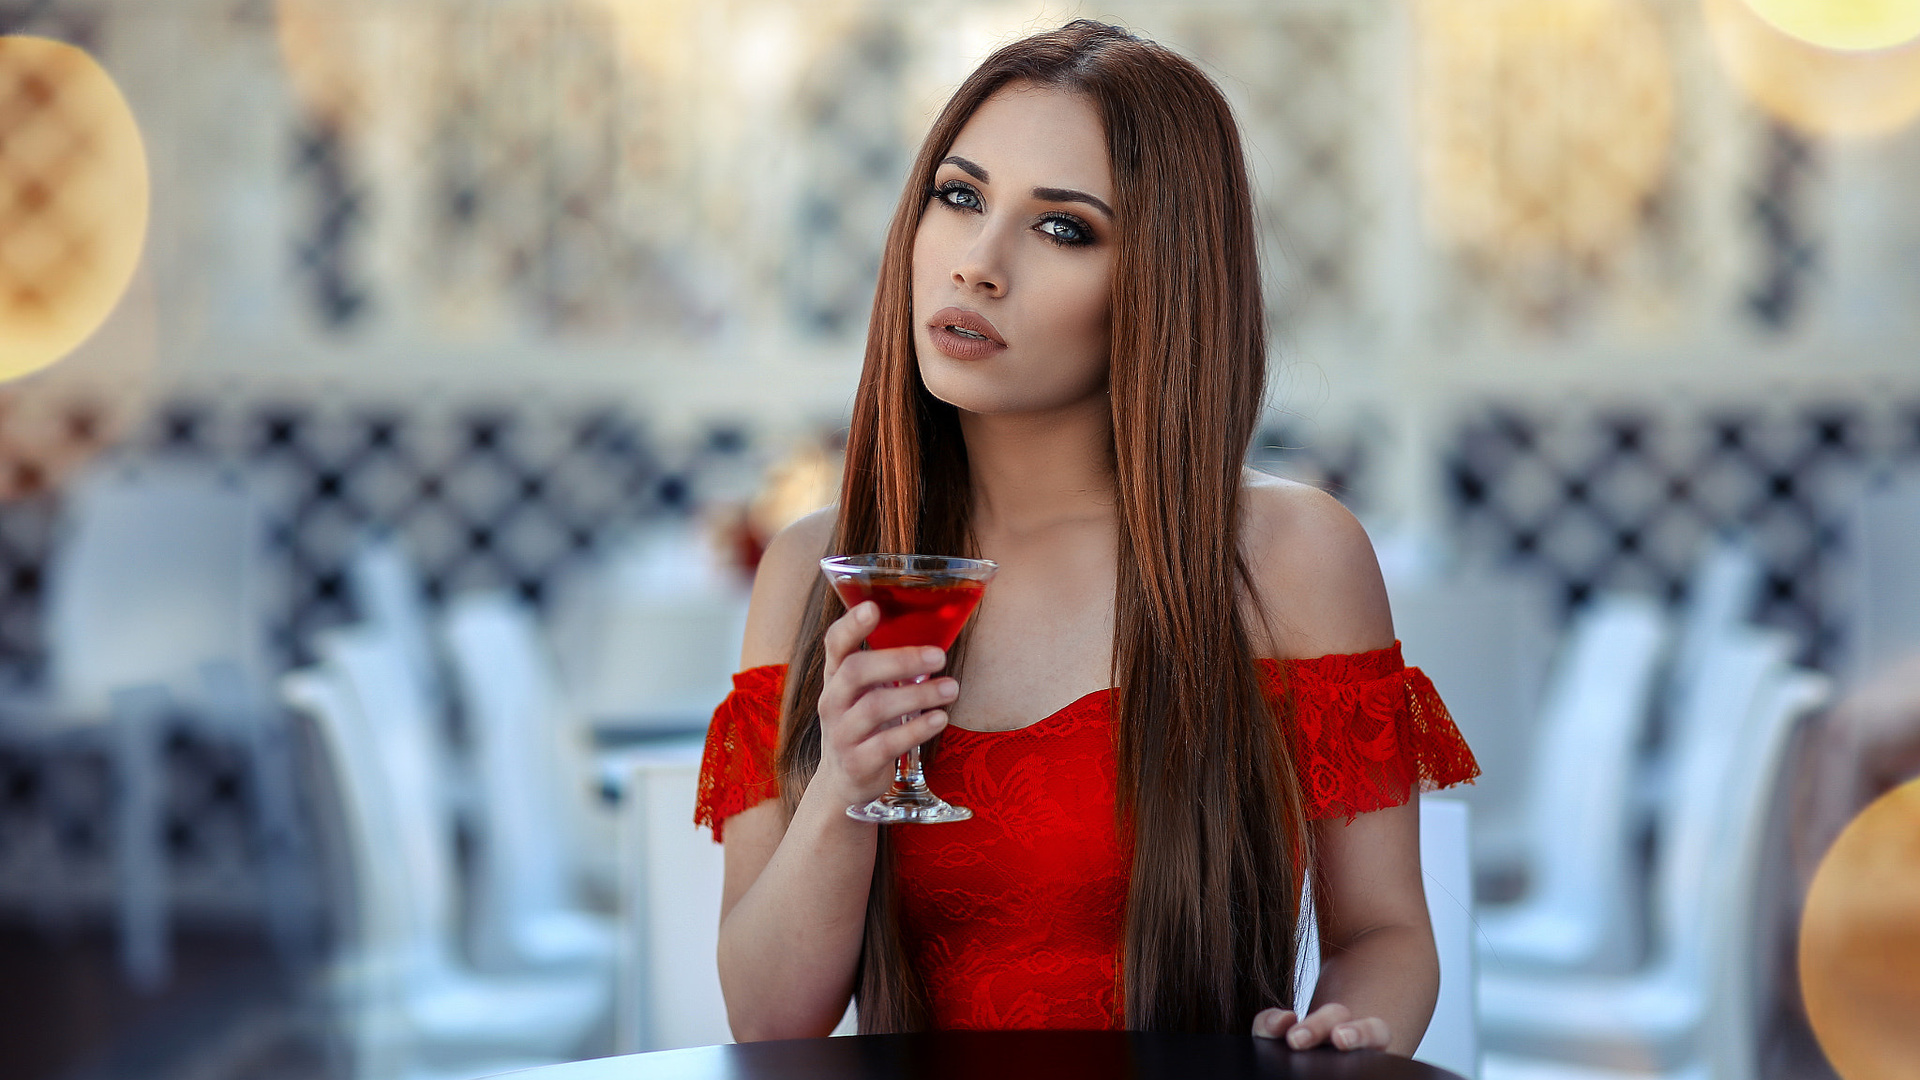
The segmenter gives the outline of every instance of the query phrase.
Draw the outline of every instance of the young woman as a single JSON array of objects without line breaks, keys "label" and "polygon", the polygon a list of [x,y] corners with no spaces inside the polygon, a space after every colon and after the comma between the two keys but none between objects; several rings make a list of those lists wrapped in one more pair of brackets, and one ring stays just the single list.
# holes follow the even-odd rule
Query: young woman
[{"label": "young woman", "polygon": [[[756,577],[741,673],[711,726],[697,815],[726,846],[719,962],[731,1023],[740,1040],[825,1035],[856,997],[862,1031],[1026,1027],[1247,1031],[1305,1046],[1414,1050],[1431,1013],[1439,977],[1420,881],[1415,791],[1470,779],[1474,761],[1424,676],[1402,665],[1377,564],[1359,524],[1328,495],[1242,469],[1264,395],[1265,335],[1251,202],[1237,128],[1216,86],[1177,54],[1111,27],[1083,21],[1002,48],[962,85],[928,134],[889,234],[851,428],[841,501],[781,533]],[[843,613],[817,568],[822,555],[874,551],[975,555],[1002,567],[956,649],[860,649],[877,618],[871,603]],[[928,784],[977,816],[961,823],[877,828],[844,813],[887,787],[897,755],[934,737]],[[1311,876],[1324,961],[1309,1015],[1291,1013],[1304,881]]]}]

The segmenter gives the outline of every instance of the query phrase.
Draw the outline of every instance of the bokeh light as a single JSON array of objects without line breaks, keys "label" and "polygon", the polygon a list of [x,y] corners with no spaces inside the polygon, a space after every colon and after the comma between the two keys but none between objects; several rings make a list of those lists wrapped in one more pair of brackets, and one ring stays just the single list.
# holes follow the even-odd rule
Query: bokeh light
[{"label": "bokeh light", "polygon": [[0,36],[0,379],[16,378],[60,361],[96,331],[118,304],[140,260],[149,223],[149,175],[144,146],[131,109],[109,74],[83,51],[62,42],[30,36]]},{"label": "bokeh light", "polygon": [[1666,173],[1674,120],[1673,79],[1667,50],[1656,23],[1638,0],[1423,0],[1418,6],[1420,41],[1420,106],[1424,192],[1429,224],[1440,236],[1498,259],[1526,261],[1547,257],[1591,258],[1608,254],[1636,226],[1646,199]]},{"label": "bokeh light", "polygon": [[1901,129],[1920,115],[1920,40],[1870,52],[1844,51],[1820,46],[1783,31],[1754,12],[1748,0],[1703,0],[1708,26],[1718,55],[1732,79],[1747,95],[1770,114],[1808,134],[1854,137],[1878,136]]},{"label": "bokeh light", "polygon": [[314,0],[277,0],[275,27],[283,65],[299,100],[311,111],[335,122],[362,109],[364,90],[360,56],[353,40],[354,31],[370,12],[363,3],[327,3]]},{"label": "bokeh light", "polygon": [[1920,950],[1920,782],[1917,778],[1880,797],[1848,825],[1822,860],[1809,892],[1800,928],[1799,963],[1802,992],[1811,1024],[1830,1063],[1845,1080],[1910,1080],[1920,1072]]},{"label": "bokeh light", "polygon": [[1874,50],[1897,46],[1920,38],[1920,0],[1744,0],[1755,13],[1779,31],[1818,47],[1841,50]]}]

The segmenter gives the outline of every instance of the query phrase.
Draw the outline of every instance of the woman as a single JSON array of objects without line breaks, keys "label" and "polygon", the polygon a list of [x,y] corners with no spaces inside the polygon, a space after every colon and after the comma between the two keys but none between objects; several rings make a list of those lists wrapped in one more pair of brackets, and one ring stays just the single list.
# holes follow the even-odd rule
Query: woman
[{"label": "woman", "polygon": [[[698,813],[727,849],[719,961],[732,1026],[741,1040],[826,1034],[856,996],[863,1032],[942,1027],[1099,1027],[1245,1031],[1307,1045],[1413,1052],[1431,1012],[1439,978],[1420,882],[1415,790],[1470,778],[1474,763],[1424,677],[1401,665],[1377,564],[1359,524],[1329,496],[1241,468],[1264,396],[1265,337],[1249,190],[1235,123],[1219,91],[1188,61],[1114,28],[1083,21],[1002,48],[962,85],[928,134],[889,234],[850,435],[841,501],[777,536],[756,578],[740,676],[711,728]],[[980,555],[1002,566],[954,655],[921,649],[860,650],[877,617],[870,603],[842,613],[817,571],[822,555],[871,551]],[[843,813],[886,788],[898,753],[940,735],[927,770],[931,788],[977,814],[968,822],[880,829]],[[1324,962],[1310,1014],[1291,1013],[1304,868],[1312,867]]]}]

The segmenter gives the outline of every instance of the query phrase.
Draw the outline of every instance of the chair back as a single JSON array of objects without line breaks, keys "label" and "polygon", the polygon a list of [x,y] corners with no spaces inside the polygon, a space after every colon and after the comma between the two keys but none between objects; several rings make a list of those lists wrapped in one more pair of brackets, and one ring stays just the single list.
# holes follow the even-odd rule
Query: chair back
[{"label": "chair back", "polygon": [[1706,653],[1683,719],[1655,831],[1658,851],[1651,917],[1657,963],[1675,964],[1695,982],[1704,982],[1705,943],[1710,924],[1728,914],[1706,908],[1714,882],[1728,875],[1726,836],[1737,824],[1738,805],[1747,786],[1770,781],[1749,775],[1745,761],[1765,719],[1761,714],[1771,686],[1786,670],[1789,643],[1777,633],[1749,628],[1726,636]]},{"label": "chair back", "polygon": [[410,558],[398,540],[390,535],[369,536],[358,544],[347,566],[348,584],[362,620],[386,635],[403,657],[409,674],[419,685],[419,692],[436,715],[444,711],[447,701],[427,609],[424,590]]},{"label": "chair back", "polygon": [[571,906],[579,827],[569,782],[584,789],[589,783],[582,748],[570,744],[579,735],[560,692],[539,628],[525,605],[503,593],[461,595],[449,603],[444,618],[444,635],[451,667],[473,740],[481,796],[475,805],[483,848],[483,938]]},{"label": "chair back", "polygon": [[1666,699],[1669,716],[1684,710],[1697,676],[1705,669],[1708,653],[1750,617],[1756,599],[1762,570],[1760,559],[1750,544],[1743,540],[1717,537],[1709,542],[1690,576],[1686,608],[1679,629]]},{"label": "chair back", "polygon": [[1469,805],[1452,797],[1422,796],[1420,800],[1420,845],[1423,885],[1440,968],[1440,983],[1434,1013],[1413,1058],[1471,1079],[1478,1076],[1477,961],[1472,935],[1473,888]]},{"label": "chair back", "polygon": [[375,968],[382,959],[390,966],[405,950],[411,924],[404,869],[392,840],[397,831],[395,799],[378,764],[356,697],[337,671],[322,666],[291,672],[280,681],[282,702],[312,723],[327,776],[338,795],[353,888],[351,928],[353,940],[351,952],[356,968]]},{"label": "chair back", "polygon": [[718,923],[724,876],[724,849],[691,823],[687,810],[697,796],[700,744],[690,742],[636,753],[624,762],[618,838],[621,862],[621,961],[617,964],[615,1046],[618,1053],[649,1051],[732,1042],[732,1037],[717,971]]},{"label": "chair back", "polygon": [[62,538],[49,567],[48,626],[51,679],[60,711],[75,717],[105,717],[115,688],[137,685],[160,685],[177,701],[198,702],[202,667],[210,663],[231,663],[262,688],[269,685],[262,651],[261,516],[242,476],[231,470],[181,462],[110,463],[88,473],[73,486],[66,505]]},{"label": "chair back", "polygon": [[444,793],[444,756],[438,731],[406,667],[405,657],[387,636],[362,626],[320,634],[316,644],[323,665],[339,682],[354,707],[345,716],[359,721],[357,738],[342,747],[354,755],[342,759],[368,787],[364,793],[368,806],[380,810],[383,831],[371,834],[382,874],[391,879],[390,893],[375,898],[392,906],[390,943],[412,963],[438,971],[454,968],[455,888],[451,830]]},{"label": "chair back", "polygon": [[1847,632],[1848,676],[1857,682],[1871,677],[1876,671],[1910,653],[1920,652],[1920,474],[1909,474],[1865,495],[1855,507],[1851,520],[1852,541],[1848,572],[1850,597]]},{"label": "chair back", "polygon": [[1769,817],[1785,779],[1785,760],[1798,723],[1828,705],[1832,695],[1830,679],[1801,667],[1778,670],[1761,694],[1736,766],[1738,779],[1721,823],[1721,851],[1731,860],[1726,873],[1714,878],[1703,910],[1717,910],[1726,916],[1709,921],[1710,999],[1720,1012],[1718,1037],[1707,1048],[1713,1076],[1735,1080],[1761,1075],[1759,1050],[1762,1013],[1774,1003],[1766,982],[1770,960],[1755,943],[1763,941],[1760,891],[1765,880]]},{"label": "chair back", "polygon": [[1657,826],[1658,850],[1652,916],[1655,947],[1654,969],[1675,985],[1699,987],[1714,1014],[1708,1018],[1708,1053],[1722,1060],[1712,1075],[1724,1077],[1754,1076],[1755,919],[1765,831],[1787,741],[1795,722],[1827,699],[1826,679],[1788,665],[1793,643],[1785,634],[1749,628],[1730,634],[1706,653],[1693,694]]},{"label": "chair back", "polygon": [[1666,618],[1654,600],[1635,596],[1605,595],[1576,615],[1545,694],[1538,749],[1528,794],[1530,890],[1528,902],[1564,914],[1583,939],[1573,951],[1583,963],[1606,957],[1630,958],[1638,952],[1638,874],[1634,873],[1632,804],[1633,766],[1646,724],[1656,673],[1668,635]]},{"label": "chair back", "polygon": [[1472,807],[1474,858],[1484,868],[1510,868],[1524,861],[1527,833],[1526,779],[1538,735],[1540,697],[1551,655],[1553,630],[1548,599],[1539,584],[1518,576],[1478,576],[1389,586],[1395,631],[1402,641],[1407,662],[1419,666],[1434,683],[1479,762],[1483,773],[1476,783],[1448,795]]}]

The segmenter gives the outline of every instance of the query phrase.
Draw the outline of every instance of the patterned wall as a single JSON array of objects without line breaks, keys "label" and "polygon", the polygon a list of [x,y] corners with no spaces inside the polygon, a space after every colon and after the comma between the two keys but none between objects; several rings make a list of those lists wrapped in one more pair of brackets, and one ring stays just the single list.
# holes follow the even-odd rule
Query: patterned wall
[{"label": "patterned wall", "polygon": [[[181,397],[158,405],[146,423],[110,452],[117,458],[150,456],[244,465],[268,519],[269,576],[276,588],[264,620],[273,655],[284,665],[300,659],[313,632],[352,617],[343,571],[354,545],[370,533],[396,534],[417,561],[431,596],[484,588],[509,588],[538,605],[557,579],[641,522],[665,515],[689,515],[716,495],[738,498],[760,465],[745,431],[722,424],[676,446],[653,439],[643,419],[615,409],[479,402],[440,407],[391,402],[239,401]],[[58,497],[46,492],[0,504],[0,679],[17,684],[36,681],[45,661],[38,622],[47,560],[58,537]],[[97,406],[76,400],[62,433],[82,445],[81,451],[36,440],[36,454],[70,460],[95,445],[88,421]],[[22,455],[0,467],[32,476],[45,469],[38,457]]]},{"label": "patterned wall", "polygon": [[[1053,20],[1012,2],[981,5],[995,32],[967,37],[910,5],[837,2],[809,20],[770,0],[727,0],[704,15],[635,24],[636,4],[526,4],[484,9],[419,0],[384,28],[426,61],[406,77],[370,70],[354,109],[308,104],[290,119],[298,206],[289,236],[310,312],[324,327],[370,322],[374,334],[420,333],[460,341],[498,332],[609,340],[646,329],[707,346],[769,327],[810,341],[855,342],[863,328],[883,229],[939,88],[928,95],[927,71],[960,72],[984,46]],[[1705,61],[1695,5],[1679,0],[1621,0],[1573,5],[1617,14],[1598,28],[1533,16],[1519,3],[1498,49],[1479,46],[1492,17],[1439,19],[1437,3],[1143,3],[1115,3],[1111,15],[1194,55],[1215,75],[1239,109],[1257,178],[1272,312],[1284,333],[1328,331],[1367,344],[1366,329],[1410,305],[1451,344],[1476,340],[1603,341],[1732,324],[1783,331],[1811,310],[1820,279],[1824,174],[1818,142],[1768,121],[1698,69]],[[1426,192],[1420,216],[1396,219],[1389,206]],[[356,56],[351,18],[330,50]],[[1742,250],[1731,273],[1716,251],[1731,243]],[[770,26],[792,39],[760,50]],[[1415,117],[1402,116],[1406,91],[1419,99]],[[706,62],[663,60],[675,48]]]},{"label": "patterned wall", "polygon": [[1447,476],[1457,544],[1470,559],[1534,573],[1556,586],[1566,609],[1602,590],[1625,589],[1682,601],[1691,567],[1706,540],[1717,534],[1748,537],[1766,568],[1755,618],[1796,632],[1805,662],[1833,669],[1845,658],[1847,517],[1862,492],[1895,469],[1920,469],[1920,397],[1877,401],[1688,410],[1642,403],[1607,409],[1490,409],[1463,422],[1447,459]]}]

